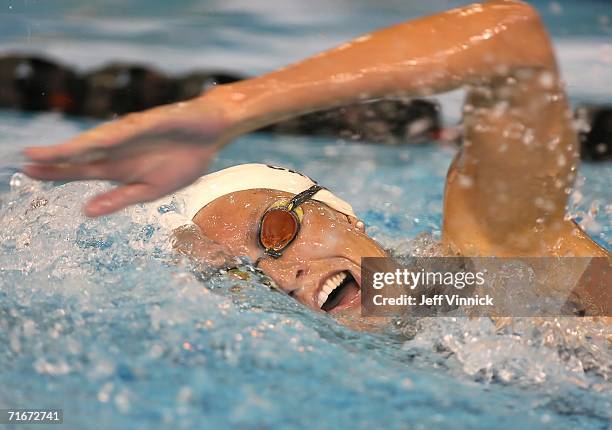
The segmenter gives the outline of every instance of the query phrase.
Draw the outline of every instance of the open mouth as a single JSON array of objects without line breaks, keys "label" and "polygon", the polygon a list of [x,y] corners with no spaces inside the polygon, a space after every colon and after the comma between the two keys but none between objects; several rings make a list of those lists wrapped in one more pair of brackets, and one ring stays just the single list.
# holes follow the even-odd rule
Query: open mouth
[{"label": "open mouth", "polygon": [[330,312],[342,310],[352,306],[358,301],[360,290],[359,285],[350,272],[346,271],[342,271],[331,276],[325,280],[317,296],[317,304],[323,311]]}]

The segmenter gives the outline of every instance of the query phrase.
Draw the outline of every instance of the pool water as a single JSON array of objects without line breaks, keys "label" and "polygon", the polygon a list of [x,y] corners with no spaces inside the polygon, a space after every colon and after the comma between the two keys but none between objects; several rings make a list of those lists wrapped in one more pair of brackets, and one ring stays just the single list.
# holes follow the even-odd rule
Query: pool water
[{"label": "pool water", "polygon": [[[173,254],[155,205],[140,205],[99,220],[85,219],[78,210],[85,200],[109,186],[103,183],[42,184],[17,174],[19,147],[61,141],[96,123],[48,114],[33,115],[2,111],[0,123],[0,344],[0,407],[56,407],[64,409],[64,428],[163,428],[402,429],[581,428],[607,429],[612,418],[612,350],[600,336],[610,332],[604,325],[558,318],[537,326],[524,319],[498,332],[490,320],[440,319],[399,322],[376,334],[354,332],[259,283],[233,280],[211,270],[196,275],[190,263]],[[68,63],[85,66],[124,55],[140,59],[155,51],[158,65],[169,70],[209,65],[194,53],[212,51],[211,64],[253,73],[297,57],[291,46],[304,46],[303,55],[328,46],[330,42],[395,21],[405,2],[385,1],[376,10],[366,1],[333,4],[314,2],[307,11],[297,2],[284,2],[276,16],[265,12],[276,9],[273,2],[261,2],[257,10],[245,2],[186,2],[180,8],[157,2],[91,4],[63,1],[56,4],[30,2],[15,4],[12,25],[2,26],[1,49],[47,50]],[[262,135],[245,136],[224,149],[210,168],[214,170],[242,162],[265,162],[300,169],[351,202],[376,239],[399,255],[424,252],[440,235],[444,175],[455,150],[437,146],[387,147],[326,139],[277,137]],[[595,0],[587,12],[570,2],[538,2],[560,43],[560,55],[574,101],[610,100],[610,76],[596,71],[606,66],[604,38],[611,36],[602,18],[606,11]],[[569,209],[598,242],[611,249],[612,164],[583,164]],[[262,43],[262,56],[247,52],[241,43],[247,34]],[[330,9],[353,18],[354,28],[329,17]],[[592,79],[576,80],[579,66],[587,67]],[[447,117],[453,120],[452,103],[461,95],[450,95]],[[427,11],[412,5],[407,18]],[[436,1],[429,10],[445,8],[450,2]],[[203,49],[196,37],[207,38]],[[61,27],[58,17],[69,14]],[[7,11],[0,18],[9,23]]]}]

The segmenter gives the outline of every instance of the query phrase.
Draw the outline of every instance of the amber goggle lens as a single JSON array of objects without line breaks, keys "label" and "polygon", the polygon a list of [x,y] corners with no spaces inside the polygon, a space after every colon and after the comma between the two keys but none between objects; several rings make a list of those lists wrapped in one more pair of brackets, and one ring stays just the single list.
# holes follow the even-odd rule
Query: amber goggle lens
[{"label": "amber goggle lens", "polygon": [[260,241],[263,246],[267,250],[279,251],[286,247],[294,239],[298,232],[299,228],[299,221],[296,215],[291,211],[283,209],[271,209],[265,213],[261,222],[260,237]]}]

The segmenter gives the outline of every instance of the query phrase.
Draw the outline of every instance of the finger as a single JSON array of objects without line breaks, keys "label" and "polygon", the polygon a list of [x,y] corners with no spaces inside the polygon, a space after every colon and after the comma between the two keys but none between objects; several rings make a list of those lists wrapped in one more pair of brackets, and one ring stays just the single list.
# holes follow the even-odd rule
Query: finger
[{"label": "finger", "polygon": [[24,150],[24,155],[33,161],[40,163],[57,163],[69,160],[83,164],[100,161],[108,157],[108,153],[110,149],[141,133],[152,130],[152,127],[158,127],[163,117],[159,115],[157,110],[151,110],[140,113],[130,114],[118,120],[101,125],[83,133],[63,143],[44,147],[29,147]]},{"label": "finger", "polygon": [[27,165],[22,168],[22,172],[33,179],[53,181],[72,181],[98,179],[101,180],[111,180],[115,178],[112,167],[107,163],[98,163],[100,164],[77,165],[55,165],[35,164]]},{"label": "finger", "polygon": [[[54,145],[42,147],[28,147],[24,149],[23,154],[32,161],[40,163],[59,163],[79,157],[83,158],[80,162],[92,162],[99,161],[105,158],[105,149],[121,141],[121,137],[110,133],[106,136],[101,136],[104,130],[108,130],[107,126],[101,126],[93,132],[87,132],[65,142]],[[88,153],[90,157],[83,157]]]},{"label": "finger", "polygon": [[118,187],[110,191],[100,195],[90,200],[84,208],[85,215],[89,217],[96,217],[109,214],[115,212],[133,204],[154,200],[155,198],[160,197],[149,185],[143,184],[131,184]]}]

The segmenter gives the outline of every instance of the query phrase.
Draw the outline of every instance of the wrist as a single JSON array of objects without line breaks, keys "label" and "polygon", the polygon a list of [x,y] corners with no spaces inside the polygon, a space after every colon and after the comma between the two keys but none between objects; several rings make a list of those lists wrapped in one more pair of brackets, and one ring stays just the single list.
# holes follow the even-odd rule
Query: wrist
[{"label": "wrist", "polygon": [[265,114],[263,110],[259,108],[255,99],[264,95],[263,90],[258,93],[254,93],[252,88],[245,88],[239,83],[230,84],[218,85],[204,93],[201,98],[207,107],[217,110],[222,117],[229,135],[233,137],[253,130],[259,128]]}]

